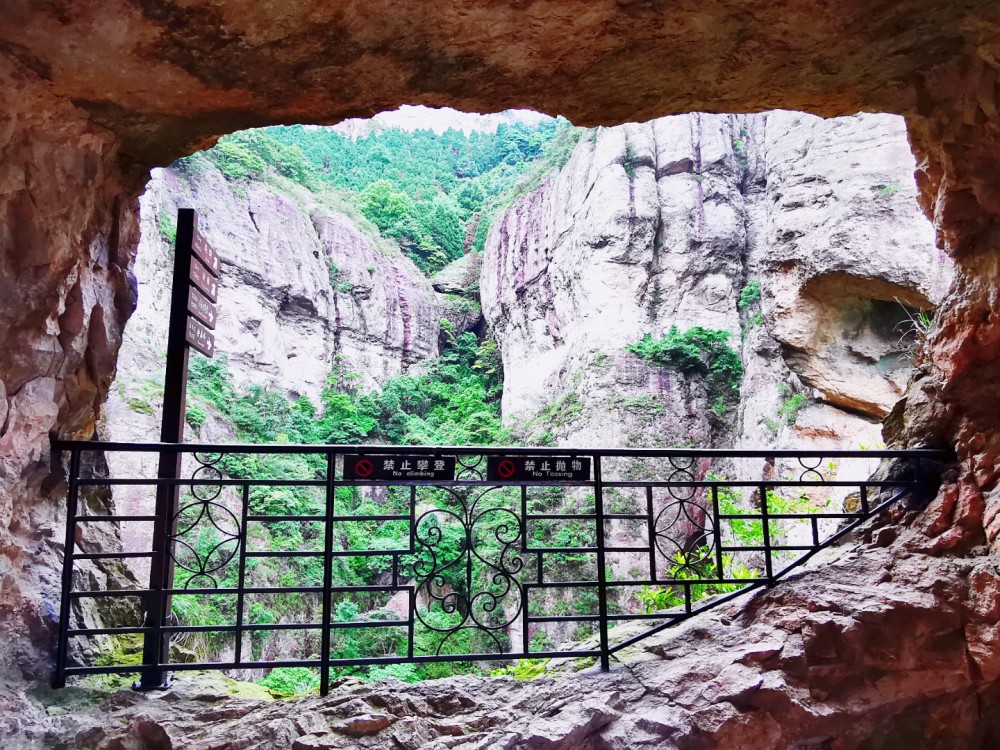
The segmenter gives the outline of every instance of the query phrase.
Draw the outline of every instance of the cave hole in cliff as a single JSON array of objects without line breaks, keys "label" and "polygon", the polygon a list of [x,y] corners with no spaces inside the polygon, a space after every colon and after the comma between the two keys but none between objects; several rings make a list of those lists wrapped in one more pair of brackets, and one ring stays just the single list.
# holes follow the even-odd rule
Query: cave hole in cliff
[{"label": "cave hole in cliff", "polygon": [[[165,288],[178,206],[194,206],[224,262],[218,360],[193,359],[188,415],[189,438],[205,442],[590,445],[637,447],[765,446],[795,448],[878,447],[879,421],[903,391],[917,335],[906,327],[939,300],[951,271],[933,248],[930,225],[916,210],[912,160],[901,119],[871,114],[831,121],[790,111],[754,115],[683,114],[646,123],[588,130],[540,115],[517,113],[481,129],[393,127],[366,122],[335,129],[304,126],[236,132],[215,146],[155,172],[142,200],[138,310],[126,330],[118,374],[101,430],[104,438],[142,440],[155,433],[161,389]],[[252,637],[242,646],[255,657],[290,658],[317,650],[316,632],[291,627],[317,609],[315,598],[255,595],[245,602],[249,625],[281,620],[290,626],[279,638]],[[255,524],[252,552],[314,549],[322,535],[310,521]],[[544,616],[593,615],[595,592],[566,589],[533,604]],[[338,617],[399,617],[401,604],[389,595],[339,598]],[[174,640],[176,661],[233,652],[233,638],[211,640],[195,633]],[[305,487],[252,498],[254,512],[310,508],[320,499]],[[224,598],[196,595],[179,601],[179,618],[234,619]],[[151,493],[125,488],[96,503],[139,515],[149,512]],[[571,493],[533,492],[527,501],[539,511],[570,510],[586,500]],[[591,630],[555,624],[532,633],[539,645],[589,639]],[[348,508],[406,511],[391,492],[342,498]],[[593,527],[538,523],[537,536],[587,543]],[[339,574],[378,584],[387,560],[371,557]],[[361,526],[342,529],[344,544],[388,543],[391,521],[377,534]],[[261,586],[317,571],[260,566],[251,578]],[[311,676],[258,670],[249,674],[280,690],[296,679],[311,688]],[[227,470],[309,475],[310,465],[264,463]],[[646,499],[623,488],[610,498],[615,513],[632,514]],[[136,608],[84,610],[79,615],[113,623],[137,617]],[[788,467],[760,461],[742,467],[756,480],[776,477]],[[613,603],[624,612],[645,607],[638,585]],[[152,470],[109,456],[111,477]],[[845,490],[806,499],[835,509],[850,502]],[[624,541],[642,534],[636,522],[618,521],[609,532]],[[632,576],[638,564],[625,553],[611,563],[618,575]],[[99,648],[135,656],[135,642],[120,638]],[[107,575],[142,580],[149,572],[139,563]],[[736,380],[714,378],[715,367],[739,362]],[[694,528],[677,551],[695,549],[702,539]],[[130,531],[122,536],[123,549],[146,544]],[[753,533],[730,521],[726,534]],[[656,471],[636,460],[630,469]]]},{"label": "cave hole in cliff", "polygon": [[[30,744],[85,747],[407,745],[477,741],[495,745],[766,747],[997,747],[997,623],[997,289],[998,37],[994,3],[744,3],[584,3],[251,3],[238,1],[67,2],[17,4],[0,34],[0,120],[0,246],[4,362],[0,372],[0,616],[6,636],[0,659],[0,731]],[[32,690],[51,660],[64,494],[58,469],[49,475],[49,436],[88,438],[102,412],[129,309],[137,172],[241,122],[330,115],[407,100],[498,104],[531,101],[606,122],[699,108],[721,111],[779,104],[831,115],[880,109],[905,113],[919,162],[920,192],[945,250],[962,260],[928,361],[887,423],[897,445],[954,444],[963,463],[930,513],[905,515],[845,546],[826,572],[810,570],[731,617],[707,618],[681,637],[640,650],[641,661],[607,679],[584,674],[526,684],[343,685],[336,700],[281,706],[205,700],[228,685],[152,701],[119,694],[91,709]],[[744,170],[739,190],[731,190],[704,130],[709,115],[669,128],[649,159],[642,127],[593,144],[623,190],[594,189],[573,215],[594,231],[576,232],[556,203],[592,185],[577,174],[516,205],[502,245],[521,273],[497,272],[518,287],[498,306],[510,339],[464,360],[507,371],[503,403],[533,442],[585,440],[700,444],[706,435],[692,417],[714,407],[703,385],[624,348],[647,332],[657,342],[739,302],[708,330],[727,330],[744,368],[735,428],[726,427],[726,402],[708,425],[749,445],[872,445],[901,360],[871,355],[902,321],[894,300],[870,290],[804,293],[815,278],[837,272],[883,278],[938,303],[933,253],[901,209],[913,205],[909,166],[897,171],[880,158],[900,149],[893,136],[874,150],[857,127],[837,126],[857,147],[838,150],[823,129],[773,119],[760,139],[737,129],[730,160],[753,166],[764,142],[765,181]],[[230,374],[255,373],[257,392],[230,381],[222,369],[203,368],[190,413],[190,429],[222,441],[252,431],[279,442],[330,405],[362,429],[355,392],[399,374],[363,350],[387,350],[390,337],[345,335],[356,306],[388,320],[389,306],[377,307],[385,264],[370,275],[321,264],[306,296],[295,278],[236,308]],[[137,331],[156,339],[156,320],[140,308],[126,335],[120,374],[97,435],[148,439],[154,434],[160,352],[134,344]],[[318,331],[313,292],[329,287],[338,298],[332,328],[348,364],[333,373],[342,399],[321,403],[329,353],[308,348]],[[455,318],[477,314],[458,287],[435,348],[455,347]],[[244,288],[269,286],[268,255],[228,269]],[[574,251],[553,262],[528,240],[537,227],[552,228],[553,246],[568,232]],[[587,304],[587,298],[621,300],[642,308],[643,327],[625,331],[613,306]],[[299,213],[282,191],[280,206],[247,209],[248,229],[261,230],[280,212]],[[89,657],[135,656],[135,642],[109,635]],[[92,565],[80,578],[119,586],[122,565]],[[224,176],[203,193],[249,197],[248,182]],[[313,687],[301,674],[283,673],[266,683],[278,693]],[[103,606],[87,623],[121,624],[137,608]],[[842,409],[830,393],[854,400],[865,381],[887,397]],[[635,281],[626,272],[643,253],[652,222],[655,255]],[[170,237],[170,216],[143,216],[145,235]],[[117,549],[119,531],[84,538],[80,549]],[[289,644],[254,637],[245,646],[249,654],[279,653]],[[803,313],[822,307],[829,337],[819,341]],[[732,263],[727,248],[742,221],[746,262]],[[120,500],[94,491],[84,503],[98,513]],[[273,618],[275,602],[258,599],[253,624]],[[845,351],[861,350],[859,369],[837,372]],[[417,328],[411,324],[392,331],[395,355]],[[780,477],[782,466],[767,461],[751,469],[761,477]],[[315,534],[290,526],[285,536],[308,547]],[[184,615],[192,621],[213,603],[191,599]],[[279,320],[301,336],[283,351]],[[286,375],[317,383],[313,389],[280,386]],[[623,492],[615,506],[628,511],[643,499]],[[736,231],[702,233],[723,223],[729,209]],[[97,478],[109,471],[98,457],[84,469]],[[660,183],[687,174],[686,192]],[[710,269],[690,272],[697,249]],[[900,296],[911,320],[924,310]],[[660,202],[652,216],[628,209]],[[593,252],[607,249],[612,259],[592,264]],[[275,240],[293,231],[273,220]],[[212,648],[191,636],[186,649]]]}]

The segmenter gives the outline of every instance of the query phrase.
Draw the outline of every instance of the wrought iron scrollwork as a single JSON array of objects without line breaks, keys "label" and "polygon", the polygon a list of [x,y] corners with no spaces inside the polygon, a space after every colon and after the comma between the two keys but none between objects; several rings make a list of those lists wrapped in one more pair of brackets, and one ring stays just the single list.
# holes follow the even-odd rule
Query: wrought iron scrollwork
[{"label": "wrought iron scrollwork", "polygon": [[810,458],[800,456],[796,459],[803,470],[800,474],[799,481],[803,482],[810,481],[815,481],[822,482],[826,480],[819,469],[824,460],[822,456]]},{"label": "wrought iron scrollwork", "polygon": [[715,532],[711,522],[712,516],[703,499],[704,490],[693,485],[696,480],[694,469],[695,456],[669,457],[671,472],[667,480],[672,483],[666,488],[670,499],[656,516],[653,523],[654,541],[657,550],[664,558],[677,577],[700,575],[703,567],[713,559],[716,542]]},{"label": "wrought iron scrollwork", "polygon": [[223,479],[219,464],[223,454],[195,454],[193,456],[199,467],[192,473],[189,497],[183,499],[172,519],[169,551],[177,567],[192,574],[185,583],[184,588],[218,588],[216,576],[238,553],[242,536],[240,522],[236,515],[219,500],[223,490],[222,484],[201,484],[200,481],[213,481]]},{"label": "wrought iron scrollwork", "polygon": [[455,478],[461,481],[483,481],[485,477],[486,460],[484,455],[461,455],[457,457],[456,473]]},{"label": "wrought iron scrollwork", "polygon": [[[521,616],[522,586],[517,576],[525,566],[519,553],[523,530],[522,519],[509,508],[490,504],[493,494],[503,488],[491,487],[481,492],[470,502],[473,492],[448,488],[439,488],[455,499],[455,507],[429,509],[417,519],[414,531],[417,558],[412,567],[417,581],[417,596],[425,595],[429,603],[422,613],[419,607],[413,614],[424,628],[441,635],[435,653],[446,653],[449,642],[460,632],[470,631],[484,634],[499,654],[505,651],[501,634]],[[445,616],[441,619],[431,616],[435,610]]]}]

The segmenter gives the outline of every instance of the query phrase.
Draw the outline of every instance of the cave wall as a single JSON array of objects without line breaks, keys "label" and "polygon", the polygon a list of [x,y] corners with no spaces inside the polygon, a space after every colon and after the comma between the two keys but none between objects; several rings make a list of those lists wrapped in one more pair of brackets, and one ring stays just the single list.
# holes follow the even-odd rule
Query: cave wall
[{"label": "cave wall", "polygon": [[[929,510],[912,521],[914,532],[895,554],[971,554],[986,540],[997,546],[1000,385],[1000,89],[1000,20],[993,2],[799,3],[783,5],[690,1],[668,7],[652,2],[433,3],[407,6],[301,0],[271,6],[242,0],[219,3],[110,3],[77,2],[7,6],[0,36],[0,217],[0,352],[0,457],[0,622],[8,636],[0,653],[0,703],[8,729],[21,695],[11,681],[20,674],[34,681],[50,669],[60,540],[58,475],[49,475],[48,436],[89,436],[110,381],[121,331],[132,305],[128,269],[136,243],[136,199],[150,166],[163,164],[227,131],[274,121],[331,121],[413,102],[481,110],[529,105],[586,124],[608,124],[694,110],[742,111],[786,107],[830,115],[877,109],[904,114],[917,160],[921,205],[935,223],[939,243],[957,262],[956,282],[946,299],[921,372],[889,418],[887,433],[894,445],[954,445],[960,461]],[[994,697],[978,704],[982,721],[995,701],[995,672],[976,673],[972,695]],[[980,633],[996,627],[997,607],[977,609]],[[978,572],[977,591],[996,585],[996,572],[988,566]]]},{"label": "cave wall", "polygon": [[6,700],[17,700],[9,681],[23,675],[33,677],[51,668],[53,635],[58,622],[59,573],[63,536],[64,488],[57,473],[50,476],[49,437],[86,438],[92,435],[97,415],[113,378],[122,329],[134,305],[134,281],[129,272],[138,239],[137,195],[145,175],[120,153],[119,138],[40,83],[36,74],[0,55],[0,112],[0,155],[0,438],[0,623],[9,636],[0,650],[0,683],[0,714]]}]

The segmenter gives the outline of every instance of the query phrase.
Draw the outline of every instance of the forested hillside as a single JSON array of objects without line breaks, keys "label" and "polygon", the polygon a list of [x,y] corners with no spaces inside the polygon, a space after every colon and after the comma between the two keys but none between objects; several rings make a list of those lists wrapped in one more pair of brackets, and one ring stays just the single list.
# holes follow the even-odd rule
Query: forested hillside
[{"label": "forested hillside", "polygon": [[201,159],[213,161],[227,178],[239,180],[257,179],[271,170],[315,191],[331,189],[344,193],[384,236],[399,243],[404,252],[425,272],[432,273],[462,255],[470,246],[481,251],[493,215],[546,171],[564,164],[581,133],[564,119],[547,119],[536,125],[501,123],[494,133],[447,130],[440,135],[429,129],[410,132],[395,129],[353,138],[329,128],[305,126],[277,127],[239,132],[223,137],[215,147],[178,162],[179,169],[196,169]]}]

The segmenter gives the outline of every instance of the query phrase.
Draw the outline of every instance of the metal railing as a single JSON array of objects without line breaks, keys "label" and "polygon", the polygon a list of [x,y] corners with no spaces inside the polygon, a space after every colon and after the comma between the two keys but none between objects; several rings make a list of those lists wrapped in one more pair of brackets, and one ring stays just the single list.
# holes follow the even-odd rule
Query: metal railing
[{"label": "metal railing", "polygon": [[[650,635],[751,590],[775,584],[783,575],[901,497],[914,504],[925,500],[941,451],[870,451],[600,450],[529,448],[151,444],[54,442],[67,467],[68,511],[55,686],[76,675],[140,673],[144,686],[159,685],[167,672],[198,669],[237,670],[306,667],[320,670],[320,691],[326,694],[332,670],[380,665],[591,656],[607,671],[612,655]],[[399,456],[455,457],[456,469],[452,480],[364,480],[345,477],[345,458]],[[566,481],[498,481],[487,478],[486,465],[496,456],[591,462],[592,474]],[[115,507],[140,506],[166,487],[174,493],[169,519],[150,512],[116,512]],[[88,467],[127,458],[145,467],[139,475],[110,478]],[[181,456],[185,479],[156,479],[154,460]],[[875,480],[871,471],[888,458],[892,470]],[[100,549],[102,540],[125,537],[129,545]],[[178,640],[201,644],[176,656]],[[133,647],[129,654],[111,642],[123,639]],[[148,587],[138,581],[147,568],[152,571]],[[95,530],[109,523],[115,533],[102,535]],[[105,575],[115,565],[128,575]],[[614,630],[630,621],[640,629]]]}]

